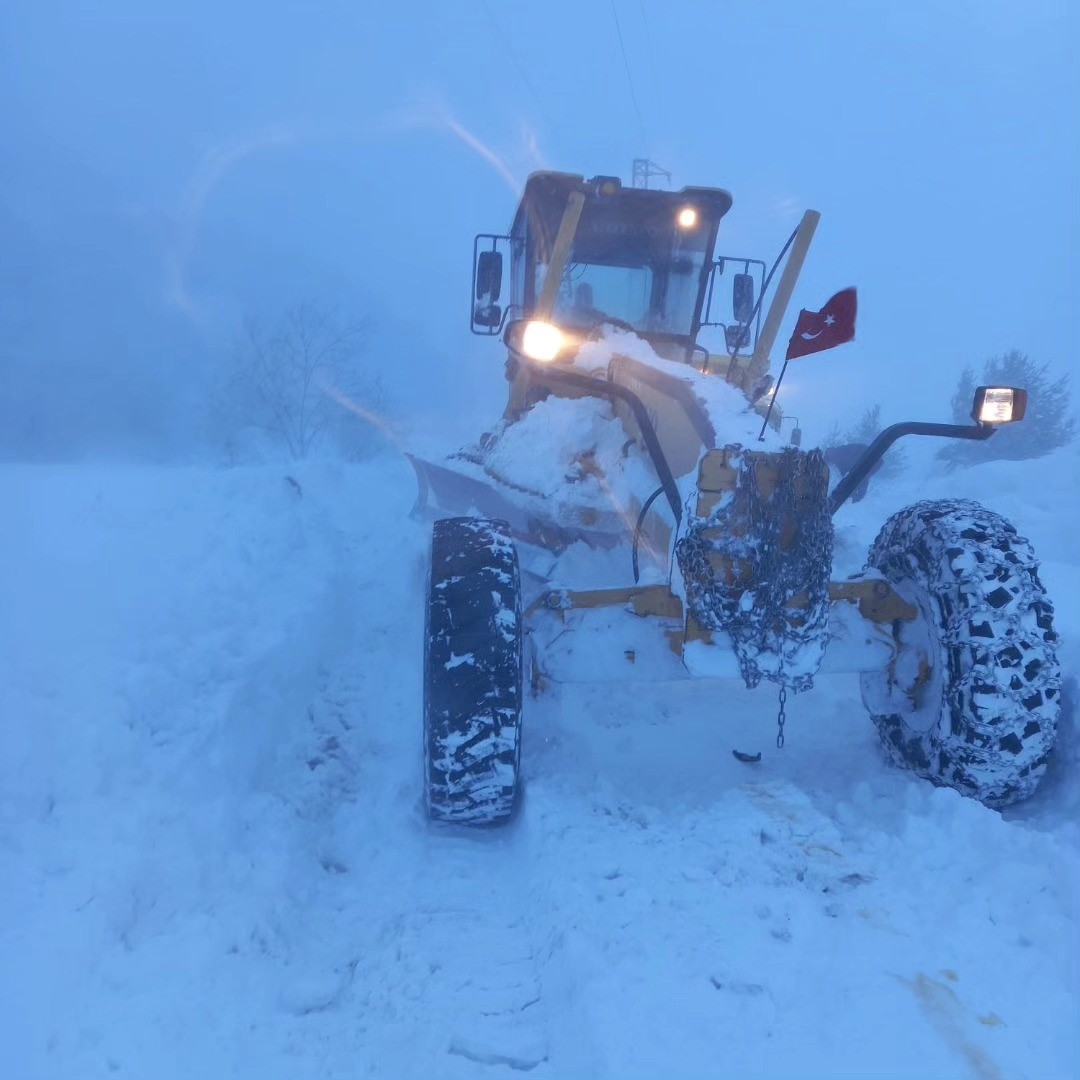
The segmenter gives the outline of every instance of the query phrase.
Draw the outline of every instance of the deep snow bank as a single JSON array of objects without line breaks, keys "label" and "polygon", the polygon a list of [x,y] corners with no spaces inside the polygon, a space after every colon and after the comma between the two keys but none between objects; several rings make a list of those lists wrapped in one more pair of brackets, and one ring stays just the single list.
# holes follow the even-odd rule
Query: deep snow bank
[{"label": "deep snow bank", "polygon": [[[223,471],[4,467],[6,511],[0,526],[0,877],[0,1037],[9,1076],[482,1076],[531,1066],[534,1076],[1068,1076],[1077,1058],[1077,742],[1071,724],[1043,792],[1005,817],[886,766],[852,678],[828,677],[789,704],[787,749],[774,750],[775,699],[728,683],[570,689],[533,705],[526,719],[529,790],[520,822],[481,837],[428,829],[419,810],[420,651],[426,527],[409,519],[413,477],[404,462],[386,457],[363,466]],[[855,569],[886,514],[921,497],[969,494],[1010,515],[1044,558],[1070,678],[1078,669],[1075,451],[1042,462],[989,464],[941,478],[922,462],[838,518],[840,559]],[[735,761],[731,749],[763,752],[757,767]]]}]

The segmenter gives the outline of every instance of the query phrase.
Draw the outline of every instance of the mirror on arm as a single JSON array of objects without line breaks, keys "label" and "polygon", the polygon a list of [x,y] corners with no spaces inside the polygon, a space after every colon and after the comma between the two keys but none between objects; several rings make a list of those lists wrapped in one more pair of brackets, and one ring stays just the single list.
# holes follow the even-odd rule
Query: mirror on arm
[{"label": "mirror on arm", "polygon": [[[497,333],[502,324],[504,312],[498,301],[502,292],[503,270],[503,255],[495,245],[506,238],[483,234],[474,240],[473,303],[471,315],[473,332],[488,334]],[[485,250],[477,250],[481,241],[490,241],[492,246]]]},{"label": "mirror on arm", "polygon": [[503,258],[501,252],[493,250],[479,252],[476,277],[475,295],[477,300],[482,300],[486,298],[490,302],[498,301],[501,290]]},{"label": "mirror on arm", "polygon": [[749,324],[753,317],[755,305],[754,286],[754,278],[752,274],[746,273],[736,273],[733,282],[732,307],[736,322],[745,326]]},{"label": "mirror on arm", "polygon": [[[748,356],[756,347],[761,317],[760,306],[764,288],[766,266],[761,260],[725,255],[714,259],[707,285],[703,316],[699,324],[703,327],[716,326],[724,333],[723,346],[729,355]],[[729,266],[733,269],[740,267],[742,271],[731,274],[731,289],[721,287],[720,278]]]},{"label": "mirror on arm", "polygon": [[748,349],[751,343],[751,328],[743,322],[724,326],[725,345],[729,353],[733,353],[737,350],[744,352]]},{"label": "mirror on arm", "polygon": [[479,252],[475,278],[475,298],[477,302],[473,317],[475,323],[482,326],[491,327],[498,326],[501,321],[502,312],[497,302],[501,292],[503,258],[501,252],[493,250]]}]

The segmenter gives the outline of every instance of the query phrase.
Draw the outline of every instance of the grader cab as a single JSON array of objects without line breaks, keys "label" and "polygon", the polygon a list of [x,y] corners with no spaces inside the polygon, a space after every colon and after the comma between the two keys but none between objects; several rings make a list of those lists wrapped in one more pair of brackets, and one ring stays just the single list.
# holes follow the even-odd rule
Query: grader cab
[{"label": "grader cab", "polygon": [[[763,327],[762,305],[767,284],[764,261],[717,251],[717,238],[721,220],[733,204],[731,194],[720,188],[686,187],[677,192],[624,187],[618,178],[601,176],[588,180],[569,174],[546,172],[530,175],[509,234],[479,234],[474,241],[472,331],[493,336],[506,330],[507,343],[540,363],[565,357],[601,326],[610,325],[630,330],[649,344],[658,356],[722,376],[750,391],[761,380],[791,288],[781,289]],[[805,216],[787,273],[793,287],[819,216],[812,211]],[[699,342],[702,331],[715,328],[713,351]]]}]

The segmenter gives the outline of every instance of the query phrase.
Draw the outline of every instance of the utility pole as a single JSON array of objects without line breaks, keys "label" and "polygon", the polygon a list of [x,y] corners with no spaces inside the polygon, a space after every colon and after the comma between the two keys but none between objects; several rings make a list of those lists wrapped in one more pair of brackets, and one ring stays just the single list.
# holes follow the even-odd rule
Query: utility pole
[{"label": "utility pole", "polygon": [[649,188],[649,181],[653,178],[661,178],[665,185],[670,185],[672,174],[648,159],[634,158],[632,168],[632,188]]}]

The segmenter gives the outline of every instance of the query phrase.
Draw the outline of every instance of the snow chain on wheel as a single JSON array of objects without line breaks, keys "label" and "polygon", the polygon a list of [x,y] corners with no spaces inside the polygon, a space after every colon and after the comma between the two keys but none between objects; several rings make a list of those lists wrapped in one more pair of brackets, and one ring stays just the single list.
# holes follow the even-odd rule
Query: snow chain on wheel
[{"label": "snow chain on wheel", "polygon": [[[776,489],[765,499],[760,492],[756,464],[760,457],[733,443],[723,448],[737,474],[734,498],[720,502],[707,518],[692,518],[675,549],[691,612],[702,626],[730,637],[746,687],[753,688],[764,678],[797,692],[810,689],[828,643],[829,585],[833,546],[833,526],[827,502],[828,471],[821,453],[790,448],[769,457],[776,461]],[[794,619],[788,601],[799,592],[806,600]],[[721,555],[730,569],[719,573],[709,559]]]},{"label": "snow chain on wheel", "polygon": [[428,811],[433,819],[471,825],[495,824],[512,816],[519,792],[522,685],[522,641],[518,559],[506,522],[456,517],[434,523],[428,595],[424,662],[425,768]]},{"label": "snow chain on wheel", "polygon": [[862,695],[892,761],[924,777],[995,807],[1031,796],[1040,781],[1053,746],[1060,707],[1060,669],[1056,657],[1053,609],[1038,576],[1038,562],[1029,543],[1003,518],[966,499],[920,502],[889,518],[870,550],[869,560],[922,615],[916,622],[893,626],[900,650],[889,670],[862,674]]}]

